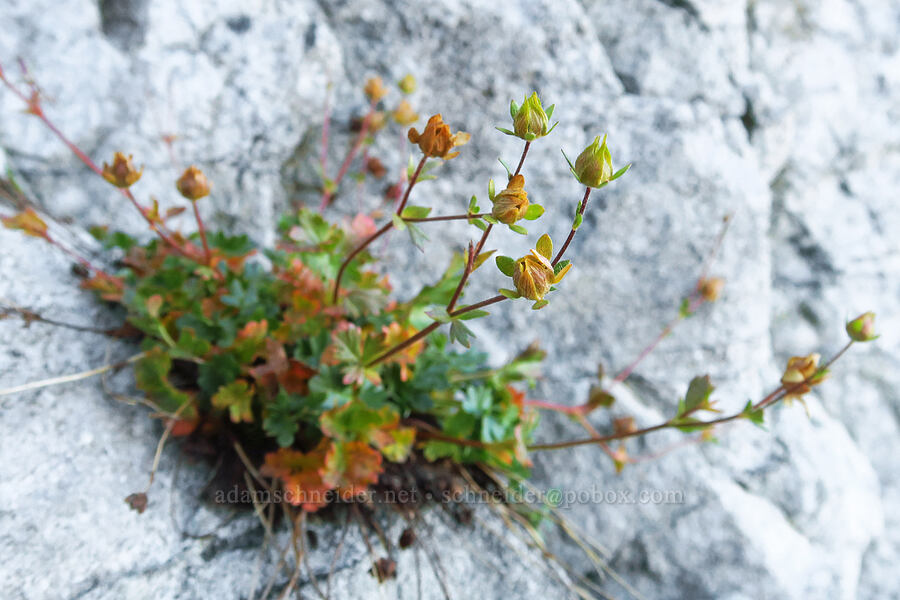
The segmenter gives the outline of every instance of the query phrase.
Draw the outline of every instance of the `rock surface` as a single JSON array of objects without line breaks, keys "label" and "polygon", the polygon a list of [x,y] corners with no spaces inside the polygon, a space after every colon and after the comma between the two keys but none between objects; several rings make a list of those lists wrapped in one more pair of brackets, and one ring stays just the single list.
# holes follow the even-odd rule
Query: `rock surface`
[{"label": "rock surface", "polygon": [[[454,127],[474,133],[462,156],[442,167],[441,178],[417,189],[421,202],[455,211],[501,173],[496,156],[515,161],[521,146],[492,129],[506,123],[507,102],[534,89],[557,107],[558,129],[531,150],[524,169],[531,195],[550,209],[541,224],[561,239],[580,194],[557,150],[576,153],[595,135],[608,130],[615,162],[634,162],[630,174],[599,193],[571,250],[577,264],[548,309],[536,313],[511,302],[477,325],[480,342],[498,361],[538,337],[551,356],[539,395],[561,402],[581,402],[600,362],[612,373],[625,366],[656,335],[694,283],[726,212],[735,218],[712,272],[729,280],[723,298],[678,328],[617,392],[614,416],[630,414],[649,425],[669,415],[692,375],[710,373],[723,409],[734,410],[772,387],[787,356],[817,351],[827,355],[844,344],[843,319],[875,309],[882,337],[838,362],[831,380],[808,398],[810,418],[797,406],[773,412],[767,433],[741,423],[720,432],[718,445],[690,446],[629,467],[619,476],[597,448],[541,455],[533,481],[572,500],[566,515],[599,543],[613,576],[597,573],[567,537],[548,532],[553,550],[615,598],[900,598],[900,482],[896,459],[900,445],[900,210],[892,195],[900,180],[900,7],[889,0],[780,1],[550,0],[486,6],[477,2],[273,1],[13,0],[0,7],[0,60],[12,78],[20,55],[53,101],[47,110],[70,137],[96,158],[125,148],[147,166],[140,190],[173,205],[174,163],[197,163],[212,177],[216,192],[206,206],[217,223],[270,243],[272,220],[293,201],[314,199],[309,186],[330,81],[337,142],[346,143],[346,123],[364,108],[359,84],[371,74],[393,81],[410,71],[420,80],[414,99],[422,114],[440,111]],[[143,411],[108,399],[99,380],[88,380],[0,398],[0,598],[245,598],[272,567],[260,558],[258,521],[195,502],[205,469],[181,463],[175,449],[165,451],[146,514],[129,512],[121,498],[145,485],[158,433]],[[0,163],[80,247],[92,253],[84,228],[104,222],[142,233],[140,219],[2,91],[0,95]],[[556,573],[535,568],[537,555],[515,541],[461,528],[434,512],[427,517],[451,597],[565,596]],[[110,325],[116,318],[77,291],[66,260],[38,243],[0,230],[0,298],[64,321]],[[89,334],[0,319],[0,388],[86,369],[128,356],[134,349]],[[334,574],[333,597],[442,597],[426,553],[400,552],[398,580],[378,587],[367,572],[372,562],[360,537],[351,532]],[[417,273],[427,282],[472,232],[458,226],[432,230],[428,261],[398,237],[387,247],[392,271]],[[628,445],[632,455],[653,454],[684,438],[663,434]],[[320,547],[330,550],[313,572],[325,574],[340,528],[316,524]],[[572,424],[547,418],[540,433],[546,439],[579,435]],[[525,250],[528,240],[499,232],[490,244],[511,255]],[[500,280],[480,271],[467,294],[471,299],[493,292]],[[346,212],[375,204],[376,187],[343,197]],[[398,167],[406,158],[388,135],[376,153]],[[177,134],[172,157],[160,138]]]}]

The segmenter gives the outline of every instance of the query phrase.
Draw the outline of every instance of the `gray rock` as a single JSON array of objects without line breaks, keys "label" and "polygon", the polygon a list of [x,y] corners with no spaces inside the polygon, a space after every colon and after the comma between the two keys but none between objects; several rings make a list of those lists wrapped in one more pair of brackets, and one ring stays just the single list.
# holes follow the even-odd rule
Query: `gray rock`
[{"label": "gray rock", "polygon": [[[843,321],[869,308],[878,312],[879,341],[852,351],[808,400],[810,417],[797,405],[772,412],[766,433],[742,422],[719,432],[719,445],[689,446],[629,467],[619,476],[597,447],[544,454],[537,461],[534,484],[572,500],[562,512],[603,548],[600,574],[567,536],[546,530],[553,552],[616,598],[887,598],[900,596],[894,565],[900,560],[900,481],[897,477],[900,325],[900,213],[890,193],[899,186],[900,8],[887,0],[808,3],[679,1],[519,2],[507,6],[462,2],[172,2],[13,1],[0,9],[0,60],[15,79],[14,57],[22,55],[51,100],[47,110],[72,139],[100,160],[123,148],[147,166],[138,191],[157,194],[165,207],[179,204],[172,183],[183,164],[198,163],[213,179],[216,191],[204,208],[216,224],[270,243],[272,220],[295,201],[317,201],[310,189],[329,81],[337,147],[328,157],[332,169],[341,159],[348,119],[365,108],[359,87],[369,74],[393,81],[410,71],[420,80],[414,99],[422,114],[441,111],[451,126],[474,133],[460,157],[441,167],[441,177],[416,189],[416,201],[453,213],[503,172],[494,158],[517,159],[521,144],[492,130],[506,121],[507,102],[534,89],[557,108],[558,130],[532,148],[524,168],[530,195],[546,206],[549,214],[531,229],[563,240],[581,192],[558,153],[559,145],[572,157],[596,134],[608,131],[615,162],[635,164],[627,176],[592,196],[589,214],[570,251],[576,265],[547,309],[534,313],[523,303],[501,303],[490,320],[476,322],[480,343],[498,363],[537,337],[550,353],[545,379],[533,395],[565,403],[582,402],[599,362],[615,374],[657,335],[692,288],[725,213],[735,218],[711,273],[728,279],[724,297],[683,324],[617,389],[614,410],[592,417],[599,428],[628,413],[647,426],[667,417],[694,374],[710,373],[722,408],[731,412],[775,386],[786,357],[817,350],[826,356],[844,344]],[[165,450],[146,514],[131,513],[121,499],[145,485],[159,431],[142,410],[112,401],[96,379],[0,398],[0,596],[13,598],[244,597],[273,571],[273,551],[261,556],[259,522],[195,500],[205,474],[203,465],[184,465],[175,447]],[[83,229],[101,221],[142,234],[146,228],[119,196],[85,170],[5,91],[0,94],[0,162],[70,241],[99,260]],[[426,515],[452,597],[563,596],[560,570],[540,571],[540,558],[513,537],[462,528],[434,510]],[[78,291],[65,259],[12,232],[0,231],[0,297],[68,322],[114,324],[117,317]],[[0,320],[0,387],[83,370],[127,356],[135,349],[80,332]],[[366,544],[352,531],[333,579],[333,597],[416,597],[420,571],[423,597],[441,597],[440,583],[424,553],[399,552],[398,581],[375,585]],[[432,279],[474,233],[456,223],[433,231],[427,260],[397,235],[385,249],[399,296]],[[314,573],[325,574],[341,527],[315,523],[321,551],[312,553]],[[629,443],[631,455],[653,455],[684,439],[669,432]],[[545,440],[582,436],[572,423],[547,416],[539,434]],[[488,246],[519,255],[535,240],[497,231]],[[466,298],[479,299],[504,283],[487,269],[476,274]],[[407,160],[391,133],[372,151],[397,168]],[[368,185],[358,194],[363,206],[374,207],[381,189]],[[358,197],[348,192],[335,213],[354,213]],[[178,134],[172,158],[161,136]],[[184,537],[182,530],[215,534],[206,540]],[[127,372],[110,383],[127,390]],[[404,525],[390,521],[393,540]]]}]

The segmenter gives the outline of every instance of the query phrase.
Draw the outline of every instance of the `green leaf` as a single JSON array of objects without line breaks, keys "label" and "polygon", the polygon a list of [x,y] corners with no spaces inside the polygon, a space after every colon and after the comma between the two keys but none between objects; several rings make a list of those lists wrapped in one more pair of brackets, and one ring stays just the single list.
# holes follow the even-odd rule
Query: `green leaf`
[{"label": "green leaf", "polygon": [[555,104],[552,105],[550,105],[545,111],[546,116],[547,115],[548,119],[552,118],[552,115],[555,109]]},{"label": "green leaf", "polygon": [[633,165],[629,164],[619,170],[614,174],[612,176],[609,181],[612,181],[620,177],[626,173],[630,168]]},{"label": "green leaf", "polygon": [[496,127],[497,130],[507,135],[515,136],[514,132],[508,129],[499,127]]},{"label": "green leaf", "polygon": [[532,310],[538,310],[548,305],[550,301],[546,299],[542,299],[537,301],[531,306]]},{"label": "green leaf", "polygon": [[519,225],[515,224],[510,224],[509,229],[519,234],[523,235],[527,235],[528,231],[523,227]]},{"label": "green leaf", "polygon": [[[190,396],[174,387],[168,378],[172,363],[172,358],[162,347],[156,347],[151,350],[135,364],[134,370],[136,386],[147,394],[149,398],[159,406],[161,410],[171,413],[178,411],[182,405],[191,401]],[[185,417],[189,416],[182,409],[181,416]]]},{"label": "green leaf", "polygon": [[450,342],[456,341],[466,348],[470,348],[470,337],[475,337],[473,332],[459,320],[455,320],[451,322],[450,333]]},{"label": "green leaf", "polygon": [[467,211],[469,215],[470,214],[478,214],[479,210],[479,206],[477,204],[477,198],[474,194],[470,199]]},{"label": "green leaf", "polygon": [[502,158],[498,158],[498,160],[505,169],[507,173],[509,179],[513,178],[512,177],[512,172],[509,166]]},{"label": "green leaf", "polygon": [[252,401],[254,394],[254,387],[250,385],[244,380],[237,380],[219,388],[217,392],[212,396],[211,403],[215,408],[224,409],[228,409],[231,421],[235,423],[253,421],[252,406]]},{"label": "green leaf", "polygon": [[486,311],[482,310],[473,310],[462,314],[454,319],[465,321],[484,317],[489,315],[490,313]]},{"label": "green leaf", "polygon": [[753,402],[748,400],[741,414],[742,418],[746,418],[759,427],[765,429],[764,424],[764,411],[761,409],[755,409]]},{"label": "green leaf", "polygon": [[515,119],[516,115],[517,114],[519,110],[519,105],[514,101],[516,100],[512,100],[510,104],[510,114],[511,118]]},{"label": "green leaf", "polygon": [[577,230],[581,225],[583,221],[583,215],[580,213],[576,213],[573,223],[572,228],[573,231],[577,231]]},{"label": "green leaf", "polygon": [[492,178],[489,180],[488,189],[489,199],[492,200],[495,198],[495,184],[493,179]]},{"label": "green leaf", "polygon": [[552,268],[554,268],[554,272],[555,276],[557,274],[571,262],[567,259],[565,259],[560,261]]},{"label": "green leaf", "polygon": [[410,205],[410,206],[405,207],[401,214],[402,219],[419,219],[428,217],[432,209],[430,207],[426,207]]},{"label": "green leaf", "polygon": [[396,214],[392,214],[392,219],[393,227],[399,231],[403,231],[407,229],[407,224],[400,216]]},{"label": "green leaf", "polygon": [[682,415],[692,413],[698,410],[710,410],[712,407],[709,400],[710,396],[714,389],[709,376],[697,376],[692,379],[689,385],[684,401],[684,411],[678,414]]},{"label": "green leaf", "polygon": [[536,220],[545,213],[544,209],[541,205],[535,204],[530,204],[523,216],[524,219],[529,220]]},{"label": "green leaf", "polygon": [[493,225],[498,225],[499,221],[493,217],[489,215],[487,215],[483,217],[484,220]]},{"label": "green leaf", "polygon": [[409,233],[411,243],[420,251],[424,252],[423,244],[429,239],[419,225],[409,222],[411,223],[406,223],[408,233]]},{"label": "green leaf", "polygon": [[500,294],[509,299],[516,299],[521,297],[517,291],[503,288],[497,290]]},{"label": "green leaf", "polygon": [[471,221],[470,222],[484,232],[487,228],[487,224],[481,219],[475,219]]},{"label": "green leaf", "polygon": [[447,323],[451,322],[452,318],[447,311],[445,307],[436,307],[430,310],[424,312],[434,320],[440,323]]},{"label": "green leaf", "polygon": [[571,170],[574,175],[575,170],[574,165],[567,155],[565,154],[564,150],[560,149]]},{"label": "green leaf", "polygon": [[553,250],[553,244],[551,239],[549,235],[545,233],[538,240],[536,244],[535,248],[537,252],[549,260],[552,256]]},{"label": "green leaf", "polygon": [[497,266],[501,273],[509,277],[512,277],[514,272],[515,266],[515,260],[510,257],[506,256],[497,256],[495,259]]},{"label": "green leaf", "polygon": [[693,315],[690,309],[690,300],[686,296],[682,301],[679,307],[679,316],[682,318],[687,318]]}]

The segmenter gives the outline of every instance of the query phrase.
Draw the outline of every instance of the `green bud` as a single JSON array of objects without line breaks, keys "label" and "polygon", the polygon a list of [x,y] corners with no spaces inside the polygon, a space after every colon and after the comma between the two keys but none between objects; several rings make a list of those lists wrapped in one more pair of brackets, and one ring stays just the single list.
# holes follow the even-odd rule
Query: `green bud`
[{"label": "green bud", "polygon": [[524,140],[529,141],[545,136],[549,133],[549,118],[544,110],[536,93],[533,93],[531,97],[526,97],[522,105],[518,109],[513,117],[514,130],[514,134]]},{"label": "green bud", "polygon": [[593,188],[600,187],[610,181],[613,176],[611,155],[606,143],[607,136],[603,135],[602,143],[599,135],[577,158],[573,168],[573,172],[577,180],[584,185]]},{"label": "green bud", "polygon": [[874,325],[875,313],[871,312],[867,312],[850,321],[846,325],[846,330],[849,336],[853,341],[860,342],[865,342],[873,340],[879,337],[875,334]]}]

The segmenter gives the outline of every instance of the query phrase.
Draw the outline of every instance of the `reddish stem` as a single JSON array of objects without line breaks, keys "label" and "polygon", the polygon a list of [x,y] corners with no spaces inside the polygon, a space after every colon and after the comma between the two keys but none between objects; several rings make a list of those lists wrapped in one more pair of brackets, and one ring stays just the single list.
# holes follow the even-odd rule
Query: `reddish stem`
[{"label": "reddish stem", "polygon": [[210,249],[208,243],[204,225],[198,209],[196,200],[191,202],[193,209],[194,215],[197,221],[199,234],[200,235],[205,255],[206,265],[211,266],[212,258]]},{"label": "reddish stem", "polygon": [[[375,111],[377,100],[373,100],[370,104],[369,110],[364,118],[359,132],[354,142],[345,158],[331,187],[332,191],[324,190],[320,206],[320,213],[333,201],[334,193],[347,172],[356,154],[364,141],[369,129],[370,123]],[[324,170],[322,175],[325,176]]]},{"label": "reddish stem", "polygon": [[[655,339],[646,347],[642,351],[632,362],[615,376],[613,380],[613,384],[620,383],[626,379],[634,370],[664,339],[670,335],[675,326],[685,318],[686,314],[680,313],[676,318],[669,322]],[[686,312],[689,314],[692,313],[704,303],[705,299],[701,296],[695,294],[691,296]]]},{"label": "reddish stem", "polygon": [[[336,277],[332,297],[332,304],[336,304],[338,299],[340,284],[343,275],[350,262],[363,250],[375,240],[388,231],[393,227],[393,221],[389,221],[355,248],[342,263]],[[397,209],[396,214],[399,216],[402,212],[410,195],[411,190],[415,184],[427,160],[427,156],[423,156],[409,182],[401,203]]]},{"label": "reddish stem", "polygon": [[[552,265],[554,266],[560,261],[576,233],[576,229],[573,227],[570,231],[567,238],[554,259],[553,258]],[[585,193],[581,203],[577,214],[583,216],[586,209],[587,204],[592,188],[590,187],[586,187]]]}]

